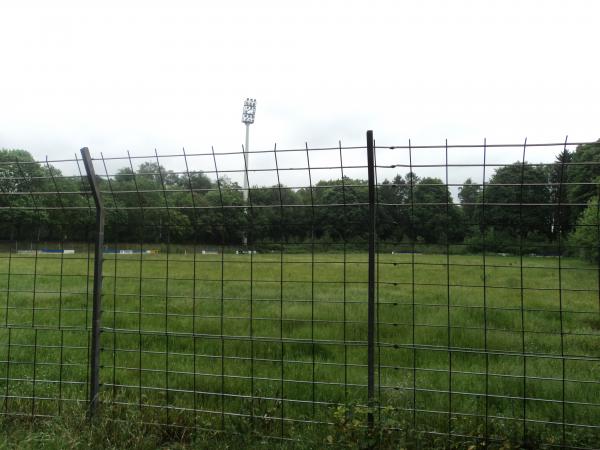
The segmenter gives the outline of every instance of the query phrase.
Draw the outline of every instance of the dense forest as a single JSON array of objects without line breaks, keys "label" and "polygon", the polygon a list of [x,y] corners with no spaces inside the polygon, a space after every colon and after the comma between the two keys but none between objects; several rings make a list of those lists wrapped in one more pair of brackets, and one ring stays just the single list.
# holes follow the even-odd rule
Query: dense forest
[{"label": "dense forest", "polygon": [[[600,229],[598,217],[598,192],[600,185],[600,140],[595,143],[580,145],[572,153],[566,150],[558,154],[553,164],[524,164],[520,161],[496,169],[483,187],[468,178],[459,189],[457,202],[453,199],[449,187],[439,178],[421,177],[411,172],[380,183],[377,190],[377,239],[392,246],[463,246],[468,251],[563,253],[579,254],[591,260],[597,260]],[[282,185],[250,188],[248,204],[244,205],[242,189],[226,177],[214,181],[200,171],[178,173],[168,170],[156,163],[143,163],[135,169],[122,168],[112,177],[99,179],[105,205],[108,209],[106,229],[107,242],[192,243],[219,245],[240,245],[246,232],[250,244],[259,247],[282,242],[304,244],[344,243],[360,244],[366,241],[368,218],[368,188],[365,180],[347,178],[317,182],[311,187],[292,189]],[[79,175],[64,174],[48,163],[37,163],[25,150],[0,150],[0,239],[7,241],[82,241],[90,239],[94,221],[93,204],[89,196],[84,194],[89,188]]]}]

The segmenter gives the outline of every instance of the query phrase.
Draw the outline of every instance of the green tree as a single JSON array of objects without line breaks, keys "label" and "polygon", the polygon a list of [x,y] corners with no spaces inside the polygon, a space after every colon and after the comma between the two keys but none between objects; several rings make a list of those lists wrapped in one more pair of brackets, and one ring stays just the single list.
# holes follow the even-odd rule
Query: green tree
[{"label": "green tree", "polygon": [[408,202],[409,198],[409,187],[402,175],[396,175],[392,181],[384,180],[379,187],[377,193],[377,231],[379,239],[395,242],[401,242],[404,236],[408,235],[410,227],[410,219],[409,214],[410,210]]},{"label": "green tree", "polygon": [[558,239],[559,232],[562,238],[569,233],[573,227],[574,221],[572,206],[570,205],[568,187],[569,171],[572,167],[573,154],[566,149],[557,155],[554,165],[550,168],[551,198],[554,205],[552,213],[552,221],[553,237]]},{"label": "green tree", "polygon": [[466,225],[471,228],[479,229],[481,222],[481,208],[480,204],[481,196],[481,186],[473,182],[471,178],[468,178],[459,189],[458,197],[460,201],[462,210],[464,214],[465,224]]},{"label": "green tree", "polygon": [[597,186],[592,181],[600,177],[600,139],[594,143],[581,145],[577,147],[570,160],[567,169],[566,180],[569,184],[567,190],[567,197],[571,205],[569,226],[572,228],[585,208],[588,201],[593,197],[598,195]]},{"label": "green tree", "polygon": [[600,207],[598,197],[593,197],[589,200],[586,208],[578,219],[576,227],[570,236],[570,243],[577,247],[578,255],[591,262],[598,262],[600,243]]},{"label": "green tree", "polygon": [[206,226],[206,235],[209,241],[213,243],[223,243],[228,245],[241,243],[243,235],[248,232],[248,214],[244,212],[244,203],[242,193],[239,185],[223,177],[217,184],[218,189],[209,192],[206,196],[207,207],[199,213],[203,222]]},{"label": "green tree", "polygon": [[23,150],[10,150],[2,149],[0,153],[0,231],[0,237],[4,239],[37,241],[42,240],[86,240],[93,221],[93,212],[89,208],[83,190],[87,190],[77,178],[65,176],[55,167],[47,163],[41,164],[35,161],[31,154]]},{"label": "green tree", "polygon": [[548,173],[543,167],[520,162],[516,162],[510,165],[502,167],[496,170],[485,189],[485,208],[483,212],[485,229],[494,231],[494,233],[513,238],[517,237],[532,238],[537,235],[547,238],[551,236],[552,215],[551,194],[548,185]]},{"label": "green tree", "polygon": [[27,151],[18,149],[1,149],[0,155],[0,208],[0,233],[4,239],[27,239],[35,241],[47,236],[49,221],[48,210],[44,209],[44,203],[49,200],[39,193],[47,191],[48,187],[44,178],[45,174],[42,168]]},{"label": "green tree", "polygon": [[426,177],[419,180],[413,190],[412,201],[414,205],[413,230],[415,240],[420,238],[429,243],[460,242],[464,237],[462,212],[454,203],[448,187],[439,178]]},{"label": "green tree", "polygon": [[317,187],[314,191],[315,213],[315,223],[317,237],[327,237],[327,240],[340,241],[366,240],[368,231],[368,186],[365,180],[346,178],[342,179],[318,182]]},{"label": "green tree", "polygon": [[303,237],[305,231],[303,227],[304,215],[304,208],[297,193],[291,189],[281,185],[259,188],[255,186],[250,192],[249,199],[251,206],[249,210],[249,218],[252,238],[255,243],[260,241],[272,243],[289,242]]}]

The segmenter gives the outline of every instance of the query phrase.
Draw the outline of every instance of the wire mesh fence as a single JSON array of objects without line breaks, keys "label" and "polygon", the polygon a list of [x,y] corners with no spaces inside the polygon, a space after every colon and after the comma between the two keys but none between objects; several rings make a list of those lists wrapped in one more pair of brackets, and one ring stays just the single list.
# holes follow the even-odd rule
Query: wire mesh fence
[{"label": "wire mesh fence", "polygon": [[[333,444],[353,436],[348,417],[358,419],[357,431],[374,434],[380,442],[472,442],[483,445],[512,441],[531,446],[593,448],[600,438],[600,226],[598,202],[600,142],[497,145],[377,145],[368,134],[367,145],[355,147],[273,149],[252,152],[246,161],[243,151],[89,157],[88,151],[71,159],[36,161],[23,151],[0,151],[0,285],[5,304],[0,309],[0,393],[4,416],[55,417],[83,407],[116,420],[137,420],[160,426],[258,433],[273,439],[294,439],[301,435],[324,436]],[[250,184],[246,201],[242,184],[246,175]]]}]

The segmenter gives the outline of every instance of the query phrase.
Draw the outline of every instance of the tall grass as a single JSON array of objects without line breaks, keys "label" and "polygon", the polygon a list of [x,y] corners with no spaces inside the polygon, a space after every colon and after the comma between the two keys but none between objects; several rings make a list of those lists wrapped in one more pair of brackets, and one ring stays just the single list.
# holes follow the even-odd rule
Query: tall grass
[{"label": "tall grass", "polygon": [[[335,408],[366,403],[367,254],[285,254],[275,253],[254,255],[210,254],[106,255],[104,266],[103,322],[101,367],[103,417],[127,423],[226,431],[232,436],[256,433],[277,438],[330,436],[336,425]],[[484,268],[482,256],[452,255],[381,254],[378,258],[377,401],[385,409],[377,418],[405,431],[431,433],[421,439],[482,437],[540,444],[588,445],[599,437],[600,409],[600,318],[597,268],[574,259],[486,256]],[[0,394],[2,411],[7,417],[80,416],[88,390],[88,354],[93,260],[87,255],[29,255],[4,253],[0,258]]]}]

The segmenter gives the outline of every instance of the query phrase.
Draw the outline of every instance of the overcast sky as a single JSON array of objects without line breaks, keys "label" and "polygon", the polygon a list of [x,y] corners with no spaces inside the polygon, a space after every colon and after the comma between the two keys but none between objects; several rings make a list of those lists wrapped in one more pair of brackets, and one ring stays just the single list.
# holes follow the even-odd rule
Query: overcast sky
[{"label": "overcast sky", "polygon": [[84,145],[95,155],[120,156],[127,150],[136,155],[180,152],[183,146],[188,153],[239,150],[245,137],[240,113],[245,97],[257,97],[257,117],[252,129],[251,149],[303,146],[305,141],[311,146],[363,145],[365,131],[373,128],[378,144],[436,144],[448,139],[450,143],[519,142],[528,136],[529,142],[562,141],[567,133],[573,142],[600,138],[600,69],[598,25],[599,1],[325,1],[134,1],[28,1],[0,1],[0,147],[28,149],[36,158],[70,157]]}]

